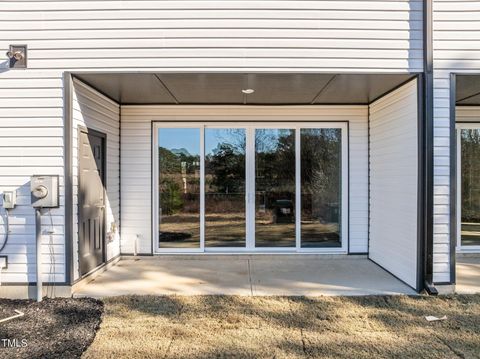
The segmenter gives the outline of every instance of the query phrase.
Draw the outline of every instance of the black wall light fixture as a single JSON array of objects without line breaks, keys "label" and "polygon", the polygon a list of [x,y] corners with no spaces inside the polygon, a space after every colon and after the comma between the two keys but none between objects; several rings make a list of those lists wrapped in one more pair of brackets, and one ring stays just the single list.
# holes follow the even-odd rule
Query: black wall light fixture
[{"label": "black wall light fixture", "polygon": [[12,68],[16,69],[27,68],[27,45],[10,45],[8,50],[6,54],[9,59],[9,67]]}]

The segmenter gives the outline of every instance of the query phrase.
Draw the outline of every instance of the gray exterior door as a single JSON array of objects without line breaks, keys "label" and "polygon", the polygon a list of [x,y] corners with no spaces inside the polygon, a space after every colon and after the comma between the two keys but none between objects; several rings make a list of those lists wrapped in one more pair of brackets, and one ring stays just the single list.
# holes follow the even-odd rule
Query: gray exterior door
[{"label": "gray exterior door", "polygon": [[79,210],[79,258],[80,274],[84,275],[105,262],[105,157],[105,150],[106,136],[96,131],[79,130],[79,184],[78,188]]}]

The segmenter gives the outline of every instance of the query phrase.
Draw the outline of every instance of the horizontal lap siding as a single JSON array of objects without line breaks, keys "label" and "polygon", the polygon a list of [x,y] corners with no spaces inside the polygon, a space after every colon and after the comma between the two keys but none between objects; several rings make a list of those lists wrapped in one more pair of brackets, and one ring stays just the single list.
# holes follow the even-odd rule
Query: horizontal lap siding
[{"label": "horizontal lap siding", "polygon": [[214,69],[284,69],[362,71],[422,71],[422,0],[367,1],[106,1],[4,1],[0,3],[0,37],[5,48],[12,42],[29,44],[29,67],[45,69]]},{"label": "horizontal lap siding", "polygon": [[[379,72],[409,72],[422,70],[422,0],[321,1],[44,1],[0,1],[0,52],[5,53],[10,44],[28,44],[28,70],[8,70],[6,61],[0,62],[0,127],[4,132],[0,134],[0,190],[23,187],[19,200],[24,202],[12,213],[31,222],[33,213],[28,205],[28,194],[25,186],[31,174],[38,172],[60,174],[63,185],[63,71],[91,70],[106,71],[122,70],[131,71],[157,70],[162,71],[218,71]],[[14,224],[12,238],[17,238],[21,248],[7,247],[6,251],[15,252],[11,259],[20,266],[12,266],[3,277],[3,281],[21,281],[34,280],[34,269],[31,258],[34,252],[34,229],[32,225]],[[64,263],[63,218],[64,214],[62,186],[62,208],[51,212],[61,228],[53,237],[59,247],[56,251],[56,263]],[[131,188],[150,186],[150,180],[143,172]],[[128,144],[131,151],[144,152],[145,142]],[[143,216],[148,223],[150,214],[141,212],[131,216]],[[359,226],[351,232],[363,233],[363,221]],[[56,279],[63,282],[65,273],[63,268]],[[358,250],[366,247],[361,243]]]},{"label": "horizontal lap siding", "polygon": [[418,129],[417,82],[414,80],[370,105],[370,231],[369,254],[371,259],[413,287],[416,287],[418,265],[417,261],[418,171]]},{"label": "horizontal lap siding", "polygon": [[151,121],[145,120],[134,115],[125,114],[125,107],[121,107],[121,124],[122,128],[121,145],[121,187],[122,215],[121,240],[121,253],[135,253],[134,246],[138,236],[137,251],[140,253],[152,253],[152,208],[151,197],[152,191],[151,150]]},{"label": "horizontal lap siding", "polygon": [[138,249],[140,253],[151,253],[152,247],[151,219],[152,209],[151,170],[152,166],[151,159],[152,154],[151,141],[152,121],[233,121],[248,118],[260,121],[265,120],[269,116],[276,116],[277,120],[294,122],[303,121],[345,121],[349,123],[349,159],[350,172],[349,195],[350,199],[349,212],[349,248],[352,253],[365,253],[368,249],[368,149],[367,136],[368,130],[367,121],[368,111],[366,106],[354,106],[288,107],[278,108],[266,106],[260,107],[238,107],[220,106],[216,107],[134,106],[122,106],[121,115],[122,136],[121,141],[121,189],[122,215],[121,250],[125,253],[132,253],[135,239],[139,238]]},{"label": "horizontal lap siding", "polygon": [[455,279],[450,277],[450,180],[449,176],[450,164],[450,73],[480,73],[480,1],[456,1],[434,0],[434,141],[434,282],[440,283],[449,282]]},{"label": "horizontal lap siding", "polygon": [[471,122],[480,123],[480,106],[457,106],[456,109],[456,121],[459,122]]},{"label": "horizontal lap siding", "polygon": [[[9,268],[2,271],[2,283],[13,282],[35,282],[36,255],[35,213],[30,203],[30,176],[36,174],[51,174],[60,176],[60,201],[62,208],[64,204],[63,152],[63,126],[62,79],[50,74],[39,74],[29,77],[24,71],[16,72],[0,73],[0,199],[4,191],[17,190],[17,207],[10,211],[10,232],[8,244],[0,255],[8,255]],[[54,235],[42,235],[42,269],[44,281],[65,281],[64,216],[63,208],[46,211],[42,219],[42,234],[53,229]],[[0,243],[3,243],[5,232],[5,211],[0,204]]]},{"label": "horizontal lap siding", "polygon": [[[105,226],[107,235],[106,242],[106,256],[107,260],[119,255],[120,251],[120,139],[120,110],[119,105],[99,93],[90,87],[77,80],[74,80],[72,145],[73,151],[73,218],[74,222],[73,233],[74,273],[74,280],[78,277],[78,201],[78,166],[79,162],[78,151],[78,127],[85,127],[106,134],[107,139],[106,146],[106,222]],[[111,226],[114,222],[117,228],[116,233],[111,233]],[[107,240],[110,233],[112,240]]]}]

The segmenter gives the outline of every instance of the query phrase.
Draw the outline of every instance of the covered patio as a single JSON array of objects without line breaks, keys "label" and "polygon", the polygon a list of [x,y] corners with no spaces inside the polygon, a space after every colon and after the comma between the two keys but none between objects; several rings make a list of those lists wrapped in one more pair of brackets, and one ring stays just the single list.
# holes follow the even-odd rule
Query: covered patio
[{"label": "covered patio", "polygon": [[97,270],[120,258],[119,262],[82,289],[77,285],[76,295],[164,294],[325,295],[411,294],[423,288],[422,255],[424,199],[425,123],[422,110],[422,78],[419,74],[221,73],[79,73],[68,76],[67,91],[70,95],[71,116],[66,118],[71,128],[67,157],[71,160],[71,187],[67,180],[66,201],[72,203],[72,227],[67,223],[67,236],[72,238],[72,275],[74,283],[81,283]]}]

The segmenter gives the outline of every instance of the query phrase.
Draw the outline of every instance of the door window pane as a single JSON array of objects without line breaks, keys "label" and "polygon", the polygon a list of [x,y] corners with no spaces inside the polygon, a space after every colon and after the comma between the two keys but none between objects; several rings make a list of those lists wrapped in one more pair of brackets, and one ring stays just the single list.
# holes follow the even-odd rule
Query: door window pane
[{"label": "door window pane", "polygon": [[301,235],[301,248],[341,247],[341,129],[315,128],[308,129],[301,129]]},{"label": "door window pane", "polygon": [[466,246],[475,245],[480,246],[480,130],[476,129],[462,129],[461,132],[461,245]]},{"label": "door window pane", "polygon": [[200,128],[159,128],[158,133],[159,185],[159,248],[199,248],[200,244]]},{"label": "door window pane", "polygon": [[255,135],[255,247],[295,247],[295,129],[256,129]]},{"label": "door window pane", "polygon": [[246,137],[244,129],[224,129],[206,128],[205,133],[205,247],[245,247],[246,239],[245,200],[245,153]]}]

